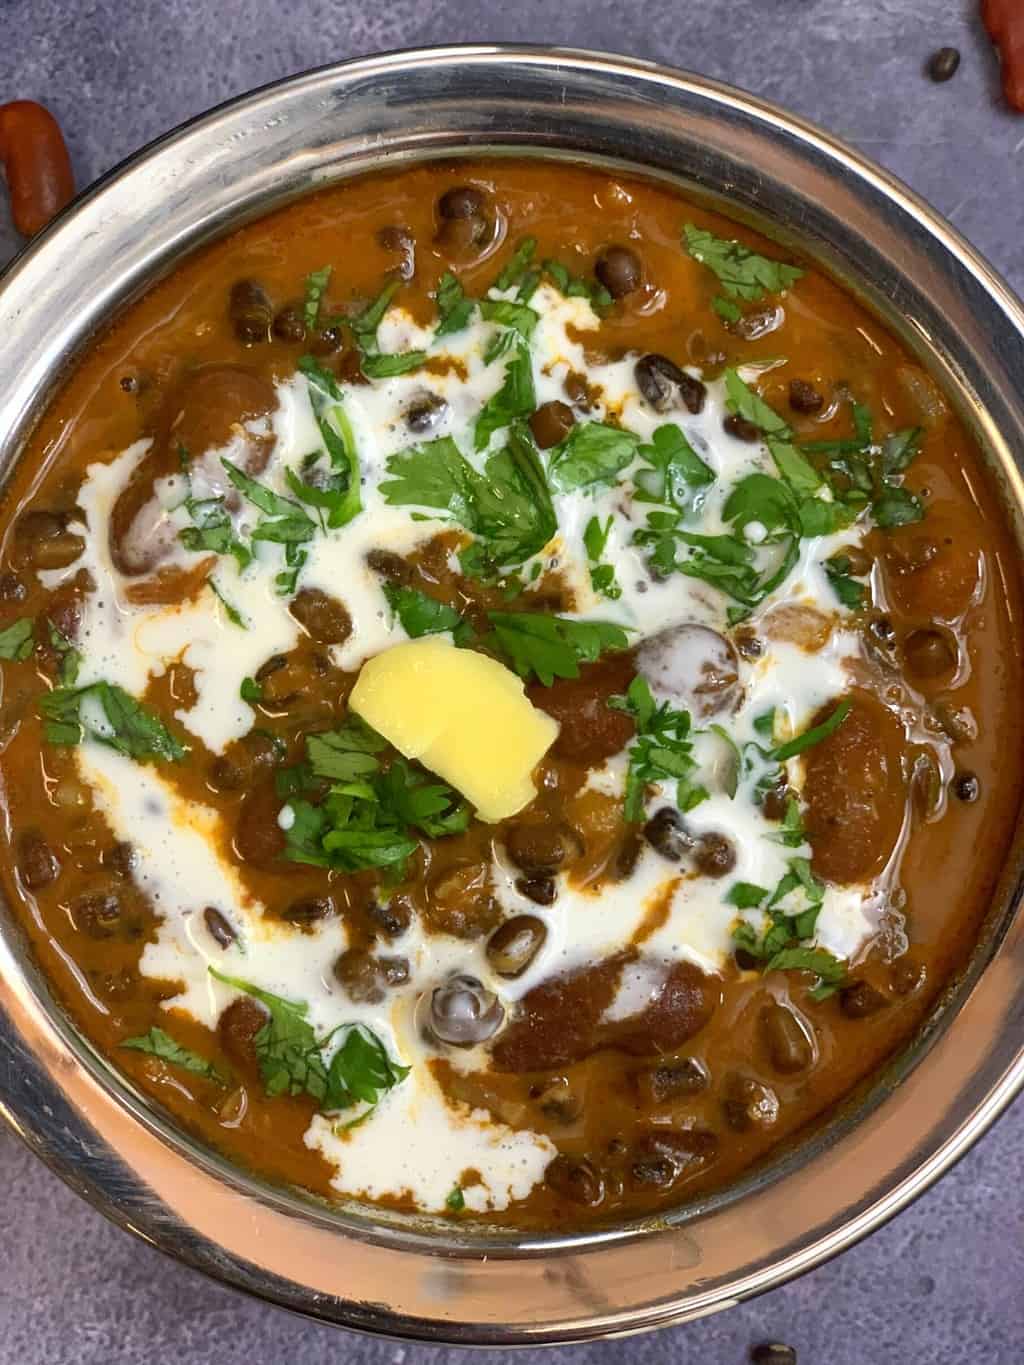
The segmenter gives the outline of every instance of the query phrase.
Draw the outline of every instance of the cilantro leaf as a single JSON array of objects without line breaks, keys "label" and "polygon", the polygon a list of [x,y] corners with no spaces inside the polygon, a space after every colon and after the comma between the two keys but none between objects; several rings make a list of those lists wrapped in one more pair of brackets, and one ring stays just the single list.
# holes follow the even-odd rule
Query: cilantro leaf
[{"label": "cilantro leaf", "polygon": [[380,484],[380,493],[390,505],[426,507],[448,513],[468,530],[476,531],[478,520],[476,501],[479,476],[462,455],[453,439],[447,436],[408,447],[387,459],[387,471],[393,478]]},{"label": "cilantro leaf", "polygon": [[474,431],[474,444],[477,451],[485,450],[494,432],[509,426],[518,419],[529,416],[536,406],[532,364],[528,347],[518,335],[507,364],[503,384],[484,406],[477,419]]},{"label": "cilantro leaf", "polygon": [[381,353],[377,334],[381,323],[402,283],[399,278],[388,283],[373,302],[352,320],[350,324],[357,346],[361,354],[361,367],[364,375],[370,379],[391,377],[421,366],[426,358],[425,352],[415,351],[400,353]]},{"label": "cilantro leaf", "polygon": [[782,292],[798,280],[804,273],[801,269],[763,256],[732,239],[722,239],[692,224],[685,224],[684,229],[684,245],[689,254],[701,264],[712,270],[718,278],[726,295],[732,299],[738,298],[748,301],[757,301],[769,294]]},{"label": "cilantro leaf", "polygon": [[650,444],[641,446],[637,453],[651,468],[638,473],[635,480],[638,490],[638,500],[661,503],[687,512],[693,504],[693,490],[712,484],[716,478],[714,472],[696,452],[680,428],[675,423],[665,423],[655,430]]},{"label": "cilantro leaf", "polygon": [[465,1207],[465,1199],[463,1191],[460,1185],[456,1184],[446,1197],[445,1204],[448,1209],[454,1212],[461,1212]]},{"label": "cilantro leaf", "polygon": [[382,807],[400,823],[419,829],[429,837],[442,837],[449,834],[464,832],[469,826],[469,808],[453,789],[445,783],[434,781],[423,771],[414,768],[402,758],[396,758],[375,783],[375,790]]},{"label": "cilantro leaf", "polygon": [[303,315],[306,327],[311,331],[315,330],[318,325],[323,297],[327,289],[332,272],[332,267],[328,265],[319,270],[312,272],[306,277],[305,286],[305,296],[303,308]]},{"label": "cilantro leaf", "polygon": [[408,351],[397,353],[385,353],[365,354],[362,359],[361,366],[364,375],[370,379],[380,379],[393,377],[421,367],[427,359],[426,351]]},{"label": "cilantro leaf", "polygon": [[478,484],[476,498],[478,518],[477,533],[488,541],[488,550],[496,562],[503,565],[521,563],[542,550],[556,533],[558,525],[545,473],[528,427],[517,422],[509,429],[506,446],[490,456],[485,467],[483,480]]},{"label": "cilantro leaf", "polygon": [[872,516],[876,526],[887,529],[917,522],[924,518],[924,508],[919,498],[902,486],[886,486],[872,504]]},{"label": "cilantro leaf", "polygon": [[482,476],[467,462],[450,436],[408,448],[389,457],[386,470],[395,477],[380,484],[380,492],[389,504],[428,507],[445,513],[485,541],[489,558],[497,565],[522,562],[543,548],[558,528],[542,465],[527,429],[517,425],[510,430],[507,446],[490,456]]},{"label": "cilantro leaf", "polygon": [[313,775],[336,782],[349,783],[377,772],[380,764],[375,756],[387,747],[386,741],[357,717],[352,716],[345,725],[335,730],[308,735],[306,741],[307,754]]},{"label": "cilantro leaf", "polygon": [[742,417],[756,426],[764,433],[784,440],[791,435],[791,428],[760,396],[757,392],[744,382],[736,369],[730,367],[725,370],[724,377],[729,411]]},{"label": "cilantro leaf", "polygon": [[512,301],[483,299],[480,303],[480,312],[484,320],[498,324],[510,329],[528,342],[539,320],[539,314],[533,309],[524,304]]},{"label": "cilantro leaf", "polygon": [[551,686],[555,677],[570,679],[579,678],[579,662],[594,662],[604,650],[622,650],[629,647],[628,637],[624,628],[608,622],[576,620],[542,613],[505,613],[492,611],[487,614],[494,629],[494,643],[508,657],[516,671],[525,679],[535,675],[544,686]]},{"label": "cilantro leaf", "polygon": [[674,709],[668,702],[657,705],[645,677],[636,675],[625,695],[609,698],[608,705],[633,716],[636,726],[636,737],[630,746],[625,798],[625,819],[638,822],[643,817],[647,785],[654,782],[676,781],[676,802],[680,810],[689,811],[708,797],[708,791],[693,780],[698,765],[692,755],[691,718],[688,712]]},{"label": "cilantro leaf", "polygon": [[613,565],[601,563],[601,557],[606,547],[613,519],[610,515],[603,527],[598,517],[594,516],[588,521],[583,534],[583,541],[587,554],[590,567],[590,577],[593,590],[612,600],[616,600],[621,597],[622,590],[617,582]]},{"label": "cilantro leaf", "polygon": [[434,335],[435,339],[461,331],[468,326],[476,305],[473,299],[467,298],[460,282],[451,271],[446,271],[440,278],[435,296],[438,309],[439,319]]},{"label": "cilantro leaf", "polygon": [[557,490],[563,492],[614,484],[619,474],[633,461],[641,442],[633,433],[600,422],[586,422],[575,425],[568,436],[551,453],[549,464],[551,481]]},{"label": "cilantro leaf", "polygon": [[226,1080],[216,1066],[207,1059],[178,1043],[166,1031],[154,1025],[146,1034],[125,1039],[120,1042],[120,1047],[153,1055],[169,1063],[222,1084]]},{"label": "cilantro leaf", "polygon": [[455,631],[464,624],[462,616],[451,607],[414,588],[387,583],[383,587],[385,596],[407,634],[413,639],[434,633]]},{"label": "cilantro leaf", "polygon": [[327,1089],[327,1071],[315,1032],[307,1019],[308,1005],[304,1002],[293,1002],[241,979],[223,973],[211,966],[208,970],[216,979],[241,991],[261,1003],[267,1011],[267,1021],[255,1036],[254,1046],[267,1096],[311,1094],[318,1102],[324,1099]]},{"label": "cilantro leaf", "polygon": [[841,604],[849,609],[856,610],[863,605],[867,590],[865,585],[850,574],[851,561],[846,555],[838,554],[825,561],[823,566],[829,583]]},{"label": "cilantro leaf", "polygon": [[329,469],[321,469],[316,455],[304,462],[302,481],[289,469],[286,476],[293,493],[303,502],[327,513],[327,528],[336,529],[348,523],[361,509],[361,474],[354,435],[343,405],[341,392],[333,376],[309,356],[300,358],[298,367],[306,378],[311,404],[327,457]]},{"label": "cilantro leaf", "polygon": [[77,680],[81,664],[81,655],[72,642],[56,625],[51,619],[47,618],[49,641],[59,660],[58,679],[61,687],[73,687]]},{"label": "cilantro leaf", "polygon": [[401,279],[394,279],[389,282],[369,305],[352,320],[350,325],[359,349],[366,354],[374,354],[378,351],[377,334],[380,325],[402,283]]},{"label": "cilantro leaf", "polygon": [[246,677],[242,679],[239,691],[241,699],[251,704],[260,703],[263,699],[263,688],[251,677]]},{"label": "cilantro leaf", "polygon": [[[185,757],[185,749],[156,714],[117,685],[100,680],[77,689],[60,687],[39,699],[39,710],[45,721],[44,734],[49,743],[62,746],[74,746],[90,738],[138,761],[154,759],[178,762]],[[97,703],[100,714],[83,718],[81,714],[83,704],[88,698]]]},{"label": "cilantro leaf", "polygon": [[727,903],[740,909],[759,908],[771,893],[769,889],[748,882],[738,881],[731,888],[725,899]]},{"label": "cilantro leaf", "polygon": [[536,238],[526,237],[517,247],[512,256],[500,272],[493,287],[499,291],[505,291],[520,283],[532,262],[536,249]]},{"label": "cilantro leaf", "polygon": [[29,658],[33,651],[33,618],[22,618],[0,632],[0,659],[7,661],[23,661]]},{"label": "cilantro leaf", "polygon": [[575,276],[561,263],[552,259],[546,259],[542,265],[542,269],[559,291],[566,297],[579,297],[586,298],[594,311],[600,315],[605,310],[611,307],[613,300],[609,291],[596,280],[586,280],[581,277]]},{"label": "cilantro leaf", "polygon": [[238,610],[224,594],[212,577],[205,580],[208,587],[221,604],[229,622],[242,629],[249,629],[249,624]]},{"label": "cilantro leaf", "polygon": [[381,1041],[373,1031],[361,1024],[342,1025],[345,1032],[344,1040],[334,1053],[327,1074],[327,1088],[322,1107],[325,1112],[347,1109],[357,1102],[375,1106],[381,1095],[395,1087],[409,1075],[411,1068],[392,1061]]},{"label": "cilantro leaf", "polygon": [[241,572],[252,562],[252,551],[235,536],[233,526],[223,500],[219,498],[197,499],[189,496],[184,505],[195,524],[181,529],[178,534],[179,541],[191,552],[211,552],[215,554],[234,556]]}]

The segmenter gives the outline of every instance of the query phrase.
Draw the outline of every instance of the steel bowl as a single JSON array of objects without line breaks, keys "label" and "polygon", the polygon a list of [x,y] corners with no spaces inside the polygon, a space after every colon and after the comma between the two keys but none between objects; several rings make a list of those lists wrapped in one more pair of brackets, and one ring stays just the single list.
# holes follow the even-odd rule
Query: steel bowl
[{"label": "steel bowl", "polygon": [[[1024,916],[1020,916],[1022,845],[1018,837],[972,959],[910,1046],[819,1127],[728,1189],[661,1218],[585,1232],[527,1236],[328,1206],[250,1176],[191,1139],[84,1040],[54,999],[7,910],[0,917],[0,1112],[54,1170],[115,1222],[226,1283],[323,1320],[400,1338],[495,1345],[581,1341],[692,1319],[779,1284],[850,1245],[928,1187],[991,1123],[1024,1082]],[[559,49],[476,46],[415,51],[354,61],[280,83],[221,107],[140,152],[77,201],[14,262],[0,281],[0,471],[10,471],[34,422],[97,328],[190,250],[289,199],[372,168],[475,153],[539,155],[642,171],[672,183],[815,258],[900,334],[947,391],[977,435],[1022,545],[1023,485],[1014,452],[1024,455],[1024,311],[997,276],[934,211],[883,171],[813,126],[736,90],[650,64]]]}]

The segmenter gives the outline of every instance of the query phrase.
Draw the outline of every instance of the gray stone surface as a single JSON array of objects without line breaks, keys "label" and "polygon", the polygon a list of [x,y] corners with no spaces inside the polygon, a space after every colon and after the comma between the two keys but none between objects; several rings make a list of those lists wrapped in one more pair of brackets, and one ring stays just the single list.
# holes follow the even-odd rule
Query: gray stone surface
[{"label": "gray stone surface", "polygon": [[[39,98],[56,111],[66,129],[80,184],[86,183],[144,142],[227,97],[306,67],[370,51],[428,43],[506,40],[584,44],[662,60],[746,87],[806,115],[859,146],[934,202],[1020,290],[1024,288],[1024,122],[999,107],[995,62],[977,22],[973,0],[666,0],[521,0],[499,7],[482,0],[290,0],[0,0],[0,98]],[[756,1341],[779,1338],[799,1348],[801,1365],[905,1365],[932,1360],[994,1365],[1024,1357],[1024,1108],[1021,1102],[941,1184],[871,1239],[799,1281],[715,1318],[628,1343],[569,1349],[561,1358],[579,1365],[608,1365],[627,1356],[650,1365],[673,1361],[740,1365]],[[136,1361],[255,1365],[287,1359],[303,1365],[345,1361],[367,1365],[443,1365],[457,1352],[371,1341],[298,1320],[220,1289],[110,1226],[68,1191],[4,1131],[0,1135],[0,1365],[117,1365]],[[963,66],[951,84],[934,87],[920,73],[930,50],[950,42],[964,50]],[[16,248],[6,221],[0,223],[0,261]]]}]

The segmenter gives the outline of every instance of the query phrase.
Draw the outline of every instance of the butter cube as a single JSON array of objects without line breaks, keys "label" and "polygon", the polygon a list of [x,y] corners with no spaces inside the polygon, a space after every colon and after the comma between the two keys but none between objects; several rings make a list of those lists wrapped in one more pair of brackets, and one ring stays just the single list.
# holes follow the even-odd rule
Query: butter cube
[{"label": "butter cube", "polygon": [[399,644],[366,662],[350,697],[349,707],[406,757],[417,760],[451,784],[474,805],[481,820],[494,822],[517,813],[536,796],[532,771],[558,735],[558,723],[527,700],[522,680],[504,664],[435,636]]}]

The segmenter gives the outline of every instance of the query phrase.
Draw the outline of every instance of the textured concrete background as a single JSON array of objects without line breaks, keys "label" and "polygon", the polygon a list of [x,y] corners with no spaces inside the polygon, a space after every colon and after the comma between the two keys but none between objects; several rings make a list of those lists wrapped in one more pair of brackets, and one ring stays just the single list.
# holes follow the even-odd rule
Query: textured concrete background
[{"label": "textured concrete background", "polygon": [[[994,59],[968,0],[646,0],[515,0],[502,6],[465,0],[162,0],[0,0],[0,99],[41,98],[57,113],[66,131],[80,184],[85,184],[140,144],[225,98],[300,69],[375,50],[429,43],[502,40],[575,43],[658,59],[741,85],[817,120],[893,170],[933,202],[1024,292],[1024,121],[1000,108]],[[611,1365],[626,1356],[643,1364],[742,1365],[753,1343],[774,1338],[798,1347],[801,1365],[1000,1365],[1024,1358],[1024,1101],[931,1193],[866,1242],[794,1284],[712,1319],[634,1341],[564,1351],[565,1365]],[[160,1365],[265,1365],[287,1359],[301,1365],[444,1365],[459,1352],[371,1341],[303,1322],[214,1286],[108,1225],[2,1131],[0,1151],[0,1365],[118,1365],[145,1360]],[[934,86],[920,72],[930,50],[949,43],[963,49],[962,69],[949,85]],[[0,262],[16,245],[0,203]],[[538,1351],[517,1356],[536,1365]]]}]

